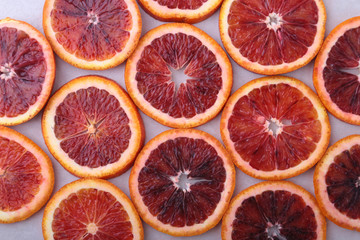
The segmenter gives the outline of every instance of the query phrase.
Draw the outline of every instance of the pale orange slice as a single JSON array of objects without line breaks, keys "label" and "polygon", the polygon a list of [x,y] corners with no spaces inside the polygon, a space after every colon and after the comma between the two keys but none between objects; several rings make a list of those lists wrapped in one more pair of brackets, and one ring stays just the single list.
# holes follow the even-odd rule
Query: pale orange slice
[{"label": "pale orange slice", "polygon": [[42,122],[42,129],[45,142],[50,151],[63,167],[76,176],[83,177],[112,178],[119,175],[126,171],[132,164],[144,141],[145,134],[142,120],[135,106],[127,94],[118,84],[111,80],[98,76],[83,76],[75,79],[69,82],[59,89],[51,98],[44,111]]},{"label": "pale orange slice", "polygon": [[130,175],[129,184],[131,197],[142,219],[157,230],[175,236],[190,236],[202,234],[215,226],[221,219],[227,207],[234,190],[235,182],[235,172],[234,167],[228,154],[219,141],[207,133],[193,129],[172,129],[164,132],[149,141],[138,156]]},{"label": "pale orange slice", "polygon": [[222,115],[220,129],[222,138],[235,164],[245,173],[256,178],[270,180],[278,180],[296,176],[311,168],[320,160],[328,145],[330,137],[330,125],[326,111],[315,93],[301,81],[293,78],[277,76],[256,79],[247,83],[240,88],[229,98]]},{"label": "pale orange slice", "polygon": [[107,181],[98,179],[81,179],[63,186],[51,199],[45,209],[42,225],[44,240],[77,240],[81,239],[92,240],[140,240],[144,239],[142,224],[134,206],[129,199],[121,190],[111,183]]},{"label": "pale orange slice", "polygon": [[51,162],[48,156],[32,141],[23,135],[11,129],[0,126],[0,223],[12,223],[26,219],[38,211],[47,201],[52,193],[54,182],[54,174]]}]

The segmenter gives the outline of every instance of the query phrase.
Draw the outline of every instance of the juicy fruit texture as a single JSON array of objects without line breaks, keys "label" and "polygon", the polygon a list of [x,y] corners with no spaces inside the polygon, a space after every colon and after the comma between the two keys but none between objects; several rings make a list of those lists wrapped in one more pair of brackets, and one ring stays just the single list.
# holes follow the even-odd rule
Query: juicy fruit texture
[{"label": "juicy fruit texture", "polygon": [[41,167],[34,155],[18,143],[1,135],[0,140],[0,211],[9,212],[18,210],[32,201],[39,191],[40,186],[44,180],[41,171]]},{"label": "juicy fruit texture", "polygon": [[121,52],[129,39],[132,26],[132,21],[131,14],[124,0],[117,0],[95,1],[90,0],[82,1],[77,1],[55,0],[53,8],[51,12],[51,19],[52,27],[56,35],[57,41],[63,46],[65,50],[79,58],[91,61],[102,61],[113,57],[116,53]]},{"label": "juicy fruit texture", "polygon": [[45,78],[47,66],[42,47],[38,41],[30,36],[24,31],[9,27],[0,27],[0,44],[2,47],[0,53],[0,85],[1,83],[0,94],[3,96],[0,100],[0,117],[14,117],[26,113],[29,109],[38,99],[38,97],[41,93]]},{"label": "juicy fruit texture", "polygon": [[220,220],[230,200],[234,187],[235,175],[234,168],[227,153],[220,143],[213,137],[206,133],[195,129],[174,129],[162,133],[150,141],[139,154],[131,173],[129,181],[130,191],[133,201],[144,221],[159,231],[175,236],[191,236],[203,233],[215,226]]},{"label": "juicy fruit texture", "polygon": [[[196,115],[204,112],[215,104],[219,92],[222,86],[222,71],[213,52],[203,45],[200,40],[192,36],[182,33],[175,34],[166,34],[153,40],[150,45],[145,47],[138,62],[136,67],[137,73],[135,79],[140,92],[149,103],[155,108],[169,115],[174,118],[191,118]],[[171,79],[171,69],[179,70],[184,68],[184,72],[189,78],[185,83],[181,83],[177,90],[175,83]]]},{"label": "juicy fruit texture", "polygon": [[320,101],[311,89],[298,80],[281,76],[279,77],[267,77],[253,80],[243,86],[231,96],[223,112],[221,123],[221,132],[223,140],[233,157],[235,164],[244,172],[256,178],[277,180],[296,176],[310,168],[319,160],[325,151],[330,137],[330,124],[325,110]]},{"label": "juicy fruit texture", "polygon": [[225,47],[229,50],[231,56],[242,66],[257,73],[271,74],[271,75],[288,72],[297,69],[309,62],[315,56],[321,45],[325,27],[325,9],[321,0],[292,0],[288,1],[280,0],[265,1],[261,0],[228,0],[224,3],[220,18],[220,29]]},{"label": "juicy fruit texture", "polygon": [[[145,113],[164,125],[176,128],[188,128],[200,125],[215,117],[225,103],[231,91],[232,79],[232,72],[231,65],[225,53],[218,44],[201,30],[189,24],[174,23],[161,25],[147,33],[141,40],[135,52],[129,59],[126,66],[125,80],[128,91],[137,106]],[[183,71],[185,75],[180,84],[176,83],[177,78],[172,74],[172,70],[177,72]]]},{"label": "juicy fruit texture", "polygon": [[176,8],[185,10],[190,9],[192,10],[200,8],[204,3],[208,1],[209,0],[193,0],[195,1],[187,0],[174,0],[176,1],[170,0],[153,0],[159,3],[160,5],[165,6],[171,9],[172,9]]},{"label": "juicy fruit texture", "polygon": [[63,102],[56,107],[55,126],[54,130],[56,138],[60,141],[60,146],[64,152],[79,165],[94,168],[111,164],[119,160],[123,152],[128,148],[131,135],[131,131],[129,125],[129,119],[125,112],[121,106],[118,99],[105,90],[94,87],[90,87],[86,89],[80,89],[67,95]]},{"label": "juicy fruit texture", "polygon": [[331,202],[341,213],[352,219],[360,220],[360,211],[358,210],[360,206],[360,200],[358,196],[359,192],[360,182],[360,145],[357,144],[352,146],[338,155],[334,157],[334,162],[330,165],[326,174],[325,179],[327,187],[327,193]]},{"label": "juicy fruit texture", "polygon": [[[250,166],[258,170],[266,171],[281,170],[285,170],[291,168],[308,159],[310,155],[316,148],[321,136],[321,124],[318,118],[318,114],[310,100],[299,90],[287,84],[271,84],[258,88],[254,89],[245,96],[241,97],[234,106],[233,113],[229,119],[228,125],[231,141],[235,143],[235,148],[244,161],[249,162]],[[270,124],[279,125],[276,133],[270,128]]]},{"label": "juicy fruit texture", "polygon": [[316,230],[318,228],[313,209],[305,203],[301,196],[292,193],[288,191],[276,190],[278,191],[265,191],[257,195],[245,199],[237,209],[235,214],[235,218],[232,224],[232,240],[243,239],[293,239],[299,240],[301,239],[314,240],[318,239]]},{"label": "juicy fruit texture", "polygon": [[118,239],[129,240],[134,239],[132,232],[132,226],[126,211],[119,201],[110,193],[92,188],[85,188],[71,194],[65,199],[64,198],[54,212],[54,219],[52,223],[53,239],[58,240],[67,239],[71,240],[80,239]]},{"label": "juicy fruit texture", "polygon": [[[194,139],[183,137],[179,137],[162,143],[155,149],[150,154],[144,166],[141,170],[138,177],[139,189],[138,189],[144,203],[148,208],[151,214],[157,217],[162,223],[177,227],[191,226],[203,223],[214,211],[221,198],[221,194],[224,190],[224,183],[226,179],[226,171],[223,165],[224,163],[212,146],[201,139]],[[185,189],[177,183],[181,174],[185,174],[189,182]]]}]

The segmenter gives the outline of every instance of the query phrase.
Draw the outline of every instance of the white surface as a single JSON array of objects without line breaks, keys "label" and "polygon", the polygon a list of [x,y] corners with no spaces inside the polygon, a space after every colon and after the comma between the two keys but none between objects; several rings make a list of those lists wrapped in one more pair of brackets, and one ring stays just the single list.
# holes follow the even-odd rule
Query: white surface
[{"label": "white surface", "polygon": [[[44,0],[0,0],[0,19],[7,17],[25,21],[29,23],[42,32],[42,11]],[[54,192],[66,184],[77,179],[65,170],[50,154],[44,143],[41,132],[41,118],[42,112],[33,119],[18,126],[12,128],[22,133],[30,138],[36,143],[51,157],[55,172],[55,185]],[[0,240],[35,240],[42,239],[41,223],[44,207],[40,211],[28,219],[24,221],[7,225],[0,225]],[[125,63],[115,68],[104,71],[90,71],[78,69],[68,64],[56,57],[57,71],[54,87],[54,91],[73,78],[84,75],[95,74],[106,76],[118,82],[121,86],[125,87],[124,80],[124,71]],[[355,16],[360,15],[360,0],[324,0],[327,11],[328,18],[326,26],[326,35],[338,24],[347,19]],[[146,240],[171,240],[175,239],[200,240],[221,240],[220,224],[206,233],[199,236],[184,238],[176,238],[159,232],[144,223],[145,235]],[[360,126],[355,126],[344,123],[330,115],[330,120],[332,128],[331,144],[342,138],[351,134],[360,133]],[[328,221],[327,230],[327,240],[355,240],[360,239],[360,233],[353,231],[343,229]],[[234,82],[232,92],[236,91],[243,84],[255,78],[262,76],[245,70],[232,61],[234,76]],[[219,10],[213,16],[202,22],[194,25],[206,32],[222,45],[218,29],[218,22]],[[146,137],[146,142],[148,141],[159,133],[170,128],[163,126],[141,113],[145,123]],[[310,64],[298,70],[284,75],[300,79],[313,89],[312,78],[313,60]],[[235,194],[255,183],[260,182],[260,180],[254,179],[237,170]],[[314,192],[312,183],[313,169],[289,180],[301,185],[312,193]],[[219,123],[220,119],[220,115],[213,120],[197,128],[211,134],[220,140]],[[126,171],[122,176],[109,180],[120,188],[129,196],[128,179],[130,171]],[[152,18],[141,10],[143,21],[143,34],[162,23]]]}]

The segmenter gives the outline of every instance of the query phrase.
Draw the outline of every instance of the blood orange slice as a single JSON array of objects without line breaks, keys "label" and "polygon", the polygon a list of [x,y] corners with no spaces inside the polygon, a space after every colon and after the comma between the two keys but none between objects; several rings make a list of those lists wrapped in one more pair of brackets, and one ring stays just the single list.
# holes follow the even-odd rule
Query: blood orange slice
[{"label": "blood orange slice", "polygon": [[51,92],[55,75],[55,65],[54,56],[51,47],[43,35],[37,30],[29,24],[24,22],[7,18],[0,21],[0,96],[0,125],[16,125],[27,121],[34,117],[43,107],[48,99]]},{"label": "blood orange slice", "polygon": [[228,209],[224,216],[222,224],[222,240],[258,239],[287,240],[285,239],[298,240],[326,240],[326,221],[319,208],[314,197],[303,188],[290,182],[285,181],[261,182],[244,190],[232,200]]},{"label": "blood orange slice", "polygon": [[[215,117],[223,107],[230,93],[232,85],[232,71],[231,64],[224,51],[213,39],[200,29],[188,24],[173,23],[160,26],[148,32],[141,40],[137,48],[126,64],[125,79],[127,90],[137,106],[146,114],[162,124],[176,128],[189,128],[203,124]],[[173,75],[171,69],[177,72],[184,70],[185,78],[179,86],[172,79]]]},{"label": "blood orange slice", "polygon": [[145,11],[155,18],[162,21],[170,21],[192,23],[196,23],[201,21],[211,16],[217,9],[221,4],[222,0],[165,0],[139,0],[139,4],[142,6]]},{"label": "blood orange slice", "polygon": [[345,122],[353,124],[360,125],[360,103],[359,99],[360,95],[359,90],[360,86],[359,79],[360,55],[360,16],[347,20],[336,27],[329,35],[325,41],[323,46],[315,62],[313,78],[316,90],[325,106],[334,116]]},{"label": "blood orange slice", "polygon": [[142,120],[136,108],[127,94],[117,83],[108,79],[97,76],[83,76],[75,79],[67,83],[52,96],[44,111],[42,122],[42,129],[45,142],[50,151],[53,155],[62,165],[66,169],[73,174],[80,177],[86,177],[109,178],[119,175],[126,171],[132,164],[144,141],[145,135]]},{"label": "blood orange slice", "polygon": [[46,0],[43,13],[43,26],[45,34],[57,55],[67,62],[79,68],[95,70],[102,70],[114,67],[125,61],[135,48],[140,37],[141,31],[141,18],[139,10],[135,0],[111,0],[97,1],[89,0],[79,1],[57,0]]},{"label": "blood orange slice", "polygon": [[175,236],[189,236],[201,234],[215,226],[220,220],[227,207],[233,192],[235,183],[235,173],[233,165],[228,154],[217,139],[206,133],[195,129],[173,129],[162,133],[147,143],[138,156],[130,175],[129,183],[131,197],[142,219],[157,230]]},{"label": "blood orange slice", "polygon": [[113,240],[117,239],[126,240],[143,240],[143,230],[141,221],[133,205],[127,196],[121,190],[111,183],[104,180],[96,179],[81,179],[64,186],[54,195],[45,208],[42,225],[44,238],[46,240],[76,240],[80,239],[97,240]]},{"label": "blood orange slice", "polygon": [[310,62],[317,54],[321,46],[324,37],[326,16],[325,7],[322,0],[288,0],[290,1],[276,0],[267,1],[259,0],[225,0],[221,8],[220,15],[220,30],[222,42],[230,55],[239,65],[251,71],[262,74],[272,75],[290,72],[299,68]]},{"label": "blood orange slice", "polygon": [[314,182],[315,192],[320,208],[326,217],[338,225],[348,229],[360,231],[360,200],[359,196],[360,176],[360,135],[351,135],[339,141],[329,148],[321,161],[317,165],[314,175]]},{"label": "blood orange slice", "polygon": [[330,134],[330,125],[326,111],[313,91],[299,80],[292,78],[279,76],[256,79],[244,85],[231,96],[223,112],[221,120],[221,132],[222,138],[236,165],[244,172],[252,177],[270,180],[276,180],[288,178],[301,174],[316,164],[325,152],[329,142]]},{"label": "blood orange slice", "polygon": [[23,135],[11,129],[0,126],[0,223],[11,223],[24,220],[32,215],[40,209],[47,201],[52,193],[54,182],[54,174],[51,162],[48,156],[32,141]]}]

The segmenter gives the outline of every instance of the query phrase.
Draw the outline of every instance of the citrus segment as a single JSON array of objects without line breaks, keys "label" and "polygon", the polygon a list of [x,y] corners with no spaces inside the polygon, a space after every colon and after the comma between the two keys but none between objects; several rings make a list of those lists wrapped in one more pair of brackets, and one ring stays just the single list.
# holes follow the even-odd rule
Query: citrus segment
[{"label": "citrus segment", "polygon": [[359,64],[360,44],[358,40],[360,35],[360,17],[356,17],[348,20],[338,25],[329,35],[325,41],[324,45],[320,51],[315,63],[313,79],[314,79],[314,85],[318,93],[320,98],[328,110],[339,119],[349,123],[359,125],[360,121],[359,94],[358,89],[360,85],[359,80]]},{"label": "citrus segment", "polygon": [[221,132],[224,143],[231,154],[236,165],[247,174],[256,178],[278,180],[298,175],[310,168],[318,161],[326,150],[330,136],[330,126],[326,112],[318,98],[308,87],[298,80],[286,77],[269,77],[254,80],[241,87],[229,100],[223,112],[221,123]]},{"label": "citrus segment", "polygon": [[4,127],[0,127],[0,223],[10,223],[20,221],[29,217],[39,210],[46,202],[50,196],[53,188],[54,180],[54,175],[50,159],[46,155],[42,150],[29,139],[13,130]]},{"label": "citrus segment", "polygon": [[49,202],[45,210],[43,221],[43,233],[46,240],[54,239],[55,240],[66,239],[70,240],[83,239],[91,239],[95,240],[102,239],[120,239],[124,240],[139,239],[143,239],[143,231],[140,219],[137,214],[135,209],[131,202],[123,192],[114,185],[104,180],[86,179],[82,179],[66,185],[57,192]]},{"label": "citrus segment", "polygon": [[222,3],[222,0],[174,0],[176,1],[168,0],[140,0],[139,3],[148,14],[161,21],[172,21],[177,22],[196,23],[206,19],[212,15]]},{"label": "citrus segment", "polygon": [[[215,117],[225,103],[230,93],[232,84],[232,72],[231,65],[224,52],[218,44],[202,31],[188,24],[173,24],[161,25],[147,33],[141,40],[138,47],[127,63],[125,73],[126,86],[130,95],[138,107],[145,113],[160,123],[171,127],[184,128],[198,126]],[[173,80],[172,70],[180,71],[184,68],[184,73],[189,79],[184,79],[178,87]]]},{"label": "citrus segment", "polygon": [[240,193],[231,201],[230,206],[224,216],[222,226],[222,240],[253,239],[277,239],[281,240],[288,239],[301,240],[299,239],[316,240],[326,240],[326,222],[317,205],[313,196],[308,193],[305,189],[290,182],[281,181],[275,182],[263,182],[252,186],[244,190]]},{"label": "citrus segment", "polygon": [[253,1],[243,0],[225,0],[220,13],[220,26],[221,38],[231,57],[241,66],[251,71],[262,74],[274,75],[289,72],[299,68],[305,65],[315,57],[321,46],[324,37],[326,16],[324,4],[321,0],[298,0],[284,1],[280,0],[268,1],[257,0]]},{"label": "citrus segment", "polygon": [[31,119],[39,112],[46,102],[50,94],[52,88],[55,75],[55,65],[53,53],[49,44],[39,31],[27,23],[7,18],[0,21],[0,45],[2,46],[0,52],[0,92],[1,96],[0,103],[0,125],[16,125],[22,123]]},{"label": "citrus segment", "polygon": [[65,85],[50,99],[49,103],[44,112],[42,123],[45,142],[51,152],[60,163],[68,170],[75,175],[84,177],[88,176],[106,178],[112,177],[120,174],[127,170],[132,163],[144,140],[144,131],[141,118],[131,100],[123,89],[114,82],[108,79],[96,76],[85,76],[73,80]]},{"label": "citrus segment", "polygon": [[234,189],[235,174],[233,166],[227,153],[216,139],[207,133],[192,129],[169,130],[152,139],[143,149],[139,155],[131,172],[129,183],[131,196],[135,205],[144,221],[158,230],[174,236],[189,236],[201,234],[215,226],[220,220],[226,208]]},{"label": "citrus segment", "polygon": [[79,1],[53,0],[47,0],[45,4],[43,20],[45,34],[49,40],[55,51],[62,59],[75,66],[80,68],[101,70],[113,67],[121,63],[129,56],[136,46],[140,36],[141,30],[141,17],[138,8],[134,0]]},{"label": "citrus segment", "polygon": [[352,135],[338,141],[338,142],[330,147],[316,168],[314,175],[314,184],[316,196],[322,211],[330,220],[340,226],[348,229],[360,231],[359,222],[360,224],[360,211],[359,213],[360,201],[358,195],[360,183],[360,135]]}]

